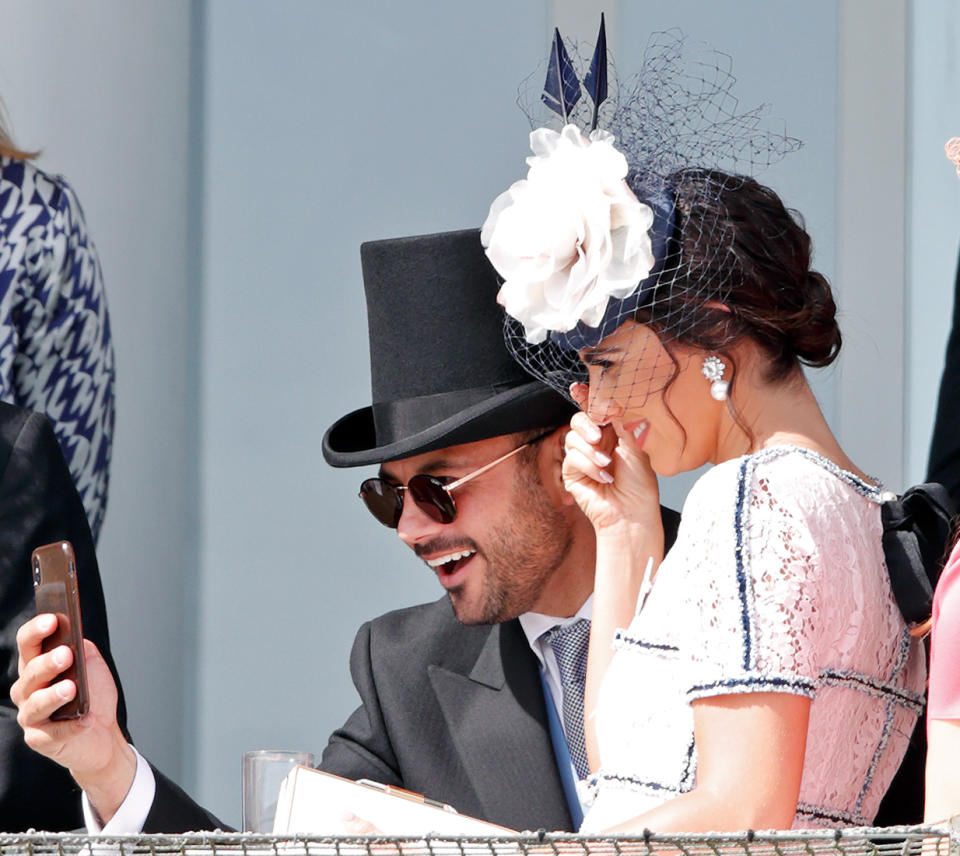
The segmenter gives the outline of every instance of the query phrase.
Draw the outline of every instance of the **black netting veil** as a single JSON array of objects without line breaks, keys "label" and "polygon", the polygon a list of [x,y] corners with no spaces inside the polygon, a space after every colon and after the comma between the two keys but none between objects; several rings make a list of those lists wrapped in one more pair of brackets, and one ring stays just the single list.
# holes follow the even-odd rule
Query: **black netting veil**
[{"label": "black netting veil", "polygon": [[[748,179],[801,146],[799,142],[772,126],[766,105],[743,110],[735,96],[730,57],[704,45],[691,45],[678,30],[653,34],[645,50],[640,72],[620,82],[612,71],[599,111],[581,83],[588,75],[588,51],[566,46],[569,62],[563,81],[573,105],[565,117],[540,95],[543,67],[525,81],[517,101],[535,128],[575,125],[587,136],[593,124],[613,135],[613,146],[627,158],[626,182],[637,199],[651,207],[655,215],[651,230],[654,264],[631,295],[609,298],[599,323],[579,323],[552,330],[540,342],[522,322],[507,314],[504,333],[509,351],[532,374],[566,395],[572,382],[586,382],[588,372],[580,357],[585,348],[622,402],[627,397],[642,403],[651,392],[664,388],[679,366],[669,347],[695,324],[704,324],[704,308],[724,303],[740,274],[731,220],[725,200]],[[640,321],[646,329],[630,339],[629,366],[622,358],[629,320]],[[620,346],[617,373],[607,372],[604,354],[610,342]]]}]

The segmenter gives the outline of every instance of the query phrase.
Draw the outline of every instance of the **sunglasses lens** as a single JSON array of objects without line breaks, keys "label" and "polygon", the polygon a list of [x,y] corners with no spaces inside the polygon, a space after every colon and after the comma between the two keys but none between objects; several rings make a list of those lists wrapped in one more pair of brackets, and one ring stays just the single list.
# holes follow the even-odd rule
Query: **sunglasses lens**
[{"label": "sunglasses lens", "polygon": [[445,524],[452,523],[456,516],[456,506],[452,495],[444,489],[443,482],[435,477],[421,474],[410,479],[407,486],[410,496],[416,503],[419,508],[433,520]]},{"label": "sunglasses lens", "polygon": [[378,478],[370,478],[361,483],[360,496],[369,510],[378,521],[391,528],[396,528],[399,522],[402,510],[401,494],[394,486]]}]

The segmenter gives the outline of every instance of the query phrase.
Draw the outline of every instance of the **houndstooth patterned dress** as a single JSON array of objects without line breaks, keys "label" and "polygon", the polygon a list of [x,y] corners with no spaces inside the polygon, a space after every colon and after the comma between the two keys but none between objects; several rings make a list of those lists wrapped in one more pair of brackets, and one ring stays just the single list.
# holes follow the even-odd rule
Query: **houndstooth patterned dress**
[{"label": "houndstooth patterned dress", "polygon": [[85,509],[94,537],[98,537],[106,506],[114,422],[114,358],[100,263],[88,235],[81,207],[70,185],[61,177],[47,175],[31,163],[0,157],[0,400],[45,413],[51,421]]}]

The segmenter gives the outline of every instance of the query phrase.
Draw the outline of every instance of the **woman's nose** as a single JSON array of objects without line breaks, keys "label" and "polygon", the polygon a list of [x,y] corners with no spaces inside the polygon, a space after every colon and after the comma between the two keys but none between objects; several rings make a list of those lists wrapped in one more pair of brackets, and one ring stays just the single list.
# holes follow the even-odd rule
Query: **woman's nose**
[{"label": "woman's nose", "polygon": [[603,425],[620,416],[623,412],[623,408],[612,395],[613,391],[608,384],[600,383],[590,383],[588,391],[586,413],[596,424]]}]

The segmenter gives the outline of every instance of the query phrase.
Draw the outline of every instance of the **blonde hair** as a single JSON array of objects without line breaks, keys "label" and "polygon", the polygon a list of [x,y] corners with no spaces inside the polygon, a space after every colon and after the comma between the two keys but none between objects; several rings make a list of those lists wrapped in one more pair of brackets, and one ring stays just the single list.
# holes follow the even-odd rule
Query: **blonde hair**
[{"label": "blonde hair", "polygon": [[7,129],[9,123],[3,102],[0,99],[0,157],[4,157],[21,160],[27,160],[35,158],[40,153],[37,151],[31,152],[18,148],[13,142]]}]

